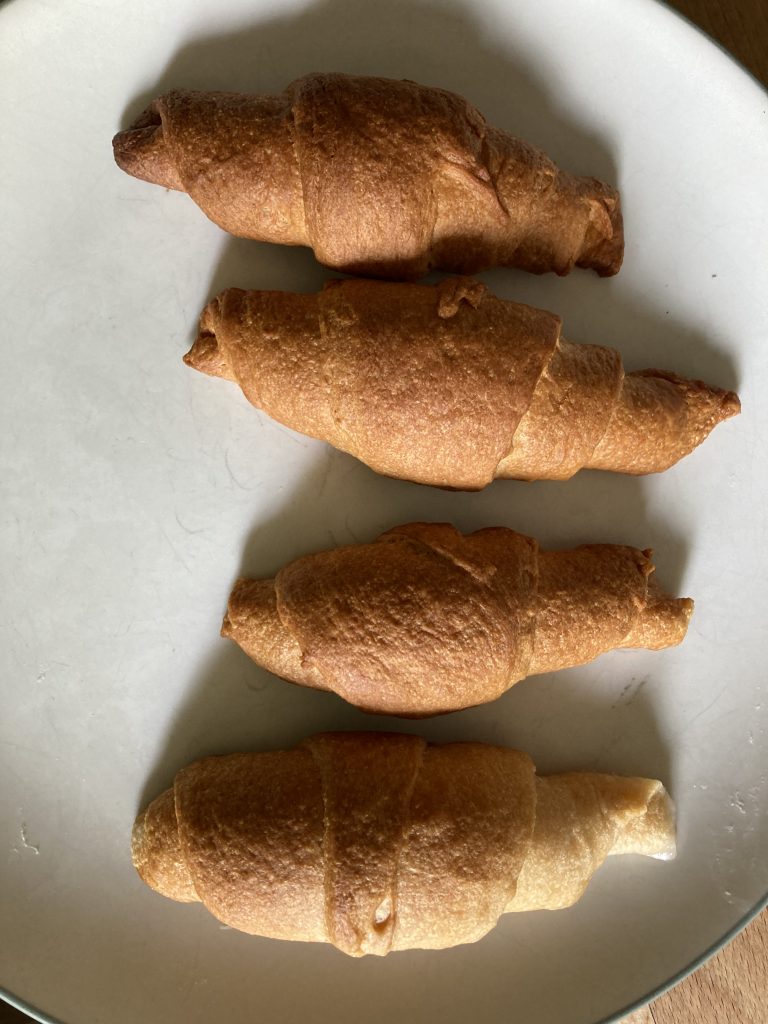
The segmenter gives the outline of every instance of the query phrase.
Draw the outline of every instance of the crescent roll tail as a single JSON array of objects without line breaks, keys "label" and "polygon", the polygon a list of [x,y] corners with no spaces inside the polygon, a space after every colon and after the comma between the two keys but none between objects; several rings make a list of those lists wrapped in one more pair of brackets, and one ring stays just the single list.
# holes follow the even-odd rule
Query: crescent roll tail
[{"label": "crescent roll tail", "polygon": [[619,195],[614,188],[591,177],[577,177],[559,169],[543,152],[505,132],[490,127],[472,105],[456,94],[410,82],[336,74],[309,74],[274,96],[176,90],[156,99],[135,123],[113,138],[114,159],[123,170],[135,177],[186,192],[210,219],[234,235],[284,244],[311,246],[320,263],[351,273],[404,280],[423,276],[431,267],[467,273],[496,265],[509,265],[537,273],[567,274],[575,265],[592,269],[602,276],[616,274],[623,259],[623,229]]},{"label": "crescent roll tail", "polygon": [[717,424],[739,412],[739,399],[734,393],[656,369],[625,373],[617,351],[599,346],[573,344],[562,337],[560,319],[550,313],[496,298],[478,281],[450,278],[435,286],[346,280],[332,282],[318,295],[227,290],[203,310],[198,337],[184,361],[201,372],[234,381],[252,404],[285,425],[347,451],[382,474],[453,489],[480,489],[496,478],[567,479],[584,467],[641,475],[666,470],[697,447]]},{"label": "crescent roll tail", "polygon": [[348,733],[313,736],[293,750],[206,758],[177,773],[172,789],[158,797],[135,821],[132,858],[139,875],[153,890],[180,902],[200,901],[219,921],[245,932],[274,938],[331,943],[352,957],[413,948],[443,948],[483,938],[505,912],[565,908],[581,897],[591,877],[608,856],[633,853],[665,859],[675,854],[674,808],[660,781],[579,772],[537,778],[531,759],[521,752],[476,743],[428,744],[418,737],[376,733]]},{"label": "crescent roll tail", "polygon": [[583,664],[612,649],[624,647],[665,648],[683,641],[693,609],[692,600],[664,595],[652,579],[651,553],[617,545],[587,545],[568,551],[543,552],[532,539],[499,527],[464,536],[446,524],[409,524],[386,533],[373,542],[305,556],[284,567],[273,580],[238,580],[230,598],[221,634],[235,641],[257,664],[297,684],[332,691],[367,711],[413,717],[449,712],[493,700],[524,677]]}]

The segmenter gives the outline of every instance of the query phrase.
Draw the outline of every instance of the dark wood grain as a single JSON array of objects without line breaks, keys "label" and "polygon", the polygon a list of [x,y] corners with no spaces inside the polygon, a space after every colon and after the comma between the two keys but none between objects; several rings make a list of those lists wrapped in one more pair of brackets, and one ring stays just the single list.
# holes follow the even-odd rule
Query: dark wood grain
[{"label": "dark wood grain", "polygon": [[[651,1004],[648,1024],[745,1024],[766,1024],[768,1020],[768,911],[760,915],[723,950],[700,969],[669,992]],[[647,1024],[640,1019],[632,1024]]]},{"label": "dark wood grain", "polygon": [[729,51],[764,85],[768,85],[768,0],[669,0],[669,5],[683,14]]}]

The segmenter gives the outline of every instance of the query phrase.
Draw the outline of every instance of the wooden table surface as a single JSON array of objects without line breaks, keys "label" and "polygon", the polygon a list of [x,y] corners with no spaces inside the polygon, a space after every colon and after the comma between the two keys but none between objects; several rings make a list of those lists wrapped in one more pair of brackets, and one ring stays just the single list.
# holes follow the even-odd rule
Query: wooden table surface
[{"label": "wooden table surface", "polygon": [[[768,909],[727,947],[690,977],[645,1008],[625,1018],[622,1024],[768,1024]],[[670,4],[719,42],[762,82],[768,86],[768,0],[669,0]],[[29,1019],[0,1000],[0,1024],[29,1024]]]}]

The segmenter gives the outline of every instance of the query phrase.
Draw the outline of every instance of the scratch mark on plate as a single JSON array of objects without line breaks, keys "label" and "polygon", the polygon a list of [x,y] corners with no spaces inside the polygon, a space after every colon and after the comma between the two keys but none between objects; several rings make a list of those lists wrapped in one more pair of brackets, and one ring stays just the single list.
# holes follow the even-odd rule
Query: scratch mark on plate
[{"label": "scratch mark on plate", "polygon": [[193,529],[185,525],[185,524],[180,518],[178,513],[174,508],[174,516],[178,524],[187,534],[191,535],[195,535],[204,532],[205,526],[197,529]]},{"label": "scratch mark on plate", "polygon": [[176,558],[184,567],[188,573],[192,574],[191,570],[189,566],[169,537],[165,530],[161,526],[160,531],[166,542],[173,552]]},{"label": "scratch mark on plate", "polygon": [[35,855],[39,855],[40,851],[39,846],[29,842],[28,838],[26,822],[22,822],[20,828],[20,837],[23,847],[33,851]]},{"label": "scratch mark on plate", "polygon": [[649,680],[648,676],[642,678],[638,683],[634,678],[622,688],[618,698],[612,705],[612,709],[622,706],[628,706],[632,704],[639,695]]},{"label": "scratch mark on plate", "polygon": [[333,466],[334,460],[334,451],[329,447],[325,458],[321,477],[318,483],[316,494],[316,500],[320,499],[325,491]]},{"label": "scratch mark on plate", "polygon": [[716,696],[700,711],[691,718],[685,725],[685,730],[689,729],[695,722],[709,711],[722,697],[729,688],[731,682],[727,682],[722,688]]},{"label": "scratch mark on plate", "polygon": [[244,491],[248,491],[251,489],[240,482],[231,467],[229,459],[229,452],[227,448],[224,453],[224,459],[227,470],[232,481],[238,488]]}]

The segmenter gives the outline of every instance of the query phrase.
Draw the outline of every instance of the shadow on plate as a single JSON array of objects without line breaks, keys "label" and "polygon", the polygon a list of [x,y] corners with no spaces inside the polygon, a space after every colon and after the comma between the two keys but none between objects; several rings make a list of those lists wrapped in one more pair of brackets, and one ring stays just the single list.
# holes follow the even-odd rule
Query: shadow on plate
[{"label": "shadow on plate", "polygon": [[[540,278],[507,268],[497,268],[476,276],[484,280],[495,294],[514,301],[522,301],[557,313],[563,320],[563,333],[570,341],[608,346],[620,351],[626,371],[650,368],[667,370],[729,390],[739,390],[739,372],[734,351],[727,351],[711,340],[701,324],[685,322],[674,312],[674,300],[668,296],[639,295],[630,285],[632,279],[626,268],[613,280],[600,279],[590,273],[576,271],[564,280],[548,275]],[[227,238],[214,268],[207,294],[201,301],[200,308],[226,288],[317,292],[328,279],[349,276],[320,266],[309,249],[278,246],[237,238]],[[722,424],[703,443],[708,446],[716,442]],[[196,323],[190,326],[189,342],[194,341]],[[437,281],[441,275],[431,274],[425,281]],[[662,308],[665,301],[672,308]]]},{"label": "shadow on plate", "polygon": [[[162,73],[127,106],[122,123],[127,126],[154,97],[173,88],[278,92],[294,79],[312,70],[333,70],[411,79],[448,88],[468,97],[494,125],[514,132],[544,149],[560,165],[576,173],[593,175],[622,186],[611,142],[569,107],[567,94],[558,94],[556,80],[541,73],[522,42],[515,48],[500,45],[483,10],[458,2],[434,5],[425,0],[395,0],[383,6],[376,0],[321,0],[301,10],[288,12],[217,34],[191,39],[173,56]],[[674,316],[674,293],[639,294],[630,287],[629,260],[622,275],[607,281],[579,270],[563,281],[548,275],[539,279],[518,271],[498,270],[485,276],[497,293],[551,309],[563,316],[566,337],[616,347],[623,353],[629,369],[657,366],[733,389],[738,378],[732,357],[707,340],[706,324],[683,324]],[[208,298],[229,286],[317,290],[328,275],[308,252],[232,238],[227,244],[213,274]],[[632,218],[632,195],[623,195],[629,248],[639,231]]]},{"label": "shadow on plate", "polygon": [[609,145],[591,125],[578,124],[522,43],[515,52],[500,45],[488,16],[468,3],[442,3],[434,5],[425,0],[394,0],[382,6],[377,0],[321,0],[302,9],[287,12],[230,30],[189,40],[171,59],[163,72],[126,108],[122,124],[129,125],[154,97],[173,88],[254,92],[279,92],[293,80],[311,71],[334,71],[411,79],[450,89],[467,96],[494,125],[511,130],[545,149],[557,162],[573,172],[615,181],[616,167]]},{"label": "shadow on plate", "polygon": [[[564,168],[622,184],[611,143],[581,114],[576,117],[554,82],[545,78],[523,46],[501,47],[482,11],[460,3],[433,5],[425,0],[396,0],[384,6],[373,0],[322,0],[310,6],[188,41],[124,113],[129,124],[153,97],[175,87],[275,92],[312,69],[410,78],[458,91],[475,103],[491,123],[515,132],[545,149]],[[654,548],[661,585],[677,593],[692,535],[681,536],[663,512],[649,504],[649,491],[640,479],[586,471],[567,483],[522,484],[500,480],[479,494],[450,493],[379,477],[350,457],[328,449],[276,515],[255,526],[243,552],[242,574],[271,577],[283,563],[301,554],[340,544],[367,541],[388,527],[415,519],[451,521],[464,531],[503,524],[537,537],[545,547],[564,547],[583,542],[614,542]],[[603,703],[589,693],[590,667],[520,684],[492,705],[419,723],[367,716],[332,695],[288,685],[252,664],[233,643],[213,637],[211,654],[192,683],[145,788],[142,803],[169,784],[176,770],[193,759],[211,753],[292,745],[311,728],[406,729],[437,739],[469,737],[507,743],[512,735],[521,747],[530,731],[515,724],[531,693],[537,696],[529,711],[557,750],[557,730],[568,736],[573,722],[586,723],[588,737],[627,735],[640,737],[636,754],[609,765],[610,746],[591,744],[587,763],[667,777],[670,769],[655,720],[645,674]],[[630,369],[655,365],[731,387],[737,374],[729,357],[708,341],[704,327],[682,324],[665,305],[665,296],[636,294],[626,273],[608,282],[578,271],[564,280],[499,269],[484,276],[496,293],[552,309],[563,315],[566,337],[618,347]],[[229,286],[316,290],[329,275],[307,251],[229,238],[213,271],[208,298]],[[648,654],[647,668],[653,674],[655,656]]]},{"label": "shadow on plate", "polygon": [[[142,793],[140,807],[171,783],[177,769],[208,754],[290,747],[311,732],[333,729],[395,730],[423,734],[437,742],[468,738],[518,746],[545,752],[547,769],[573,767],[652,774],[667,779],[670,767],[655,720],[648,685],[657,655],[641,651],[642,667],[628,680],[622,651],[612,655],[625,683],[598,697],[590,688],[591,667],[534,678],[516,686],[494,703],[432,719],[413,721],[365,714],[331,694],[289,684],[258,667],[231,641],[211,637],[212,652],[190,684],[189,695],[179,709]],[[256,524],[244,547],[240,575],[271,578],[281,566],[301,554],[374,539],[382,530],[411,519],[450,520],[466,531],[497,523],[525,528],[511,512],[510,501],[516,491],[536,496],[536,488],[509,482],[496,483],[498,500],[489,502],[486,494],[453,494],[381,478],[347,456],[328,450],[274,515]],[[644,543],[636,534],[661,534],[661,526],[646,514],[640,482],[631,479],[615,492],[624,502],[611,501],[614,514],[624,528],[624,536],[606,537],[592,523],[591,504],[602,480],[582,485],[575,481],[571,489],[582,493],[584,515],[569,523],[570,537],[552,538],[552,547],[602,539]],[[673,576],[681,574],[686,553],[683,541],[663,530],[667,553],[660,582],[676,592]],[[541,520],[546,494],[518,517],[531,526]],[[605,484],[616,486],[618,478],[605,475]],[[578,763],[568,760],[577,751]],[[556,507],[548,513],[556,520]]]},{"label": "shadow on plate", "polygon": [[[563,319],[563,335],[573,342],[597,344],[618,349],[628,371],[649,368],[669,370],[728,390],[738,390],[740,374],[735,349],[738,339],[733,339],[733,348],[728,350],[711,338],[707,325],[708,304],[702,300],[700,308],[681,317],[673,290],[645,291],[638,289],[632,270],[630,240],[634,237],[630,223],[626,223],[628,249],[622,269],[615,278],[601,279],[590,273],[575,272],[565,278],[554,278],[551,274],[539,277],[498,267],[481,275],[492,290],[503,297],[554,311]],[[623,193],[622,200],[625,210],[631,206],[631,194]],[[636,237],[642,238],[642,225],[637,225]],[[716,440],[707,439],[703,444],[712,445]],[[722,426],[712,433],[716,439]]]},{"label": "shadow on plate", "polygon": [[653,664],[608,698],[590,691],[589,667],[575,676],[572,670],[561,680],[551,676],[532,677],[509,690],[494,704],[420,721],[364,714],[334,695],[299,687],[276,678],[254,664],[232,642],[221,640],[222,647],[204,664],[175,720],[159,758],[147,780],[136,812],[171,784],[177,771],[201,757],[242,751],[288,749],[312,733],[334,730],[394,731],[421,735],[436,743],[471,739],[521,749],[531,754],[542,774],[568,770],[586,770],[659,778],[674,792],[674,764],[654,711],[652,693],[654,684]]}]

